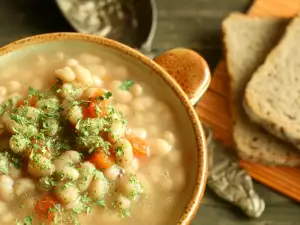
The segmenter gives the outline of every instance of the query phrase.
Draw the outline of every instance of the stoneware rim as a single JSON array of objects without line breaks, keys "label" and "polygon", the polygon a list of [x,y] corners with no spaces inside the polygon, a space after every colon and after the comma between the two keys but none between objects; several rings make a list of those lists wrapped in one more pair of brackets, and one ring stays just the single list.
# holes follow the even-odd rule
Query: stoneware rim
[{"label": "stoneware rim", "polygon": [[171,87],[184,106],[188,114],[194,129],[194,133],[196,137],[197,151],[198,156],[197,175],[196,185],[195,186],[191,198],[189,202],[177,223],[179,225],[190,224],[195,216],[196,214],[205,190],[208,166],[208,157],[205,134],[199,119],[190,101],[184,92],[172,77],[166,72],[156,63],[139,52],[125,45],[115,41],[95,35],[75,33],[51,33],[32,36],[8,44],[0,48],[0,57],[6,55],[15,50],[36,44],[40,44],[53,41],[74,40],[85,41],[102,45],[113,48],[134,58],[153,70],[158,75]]}]

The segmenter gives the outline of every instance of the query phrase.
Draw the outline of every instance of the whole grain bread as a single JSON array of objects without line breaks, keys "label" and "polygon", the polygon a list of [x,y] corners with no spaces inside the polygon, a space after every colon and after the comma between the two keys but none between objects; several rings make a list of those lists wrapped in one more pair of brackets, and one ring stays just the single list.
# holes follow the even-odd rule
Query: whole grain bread
[{"label": "whole grain bread", "polygon": [[278,45],[270,52],[265,61],[253,75],[246,88],[244,102],[244,106],[250,118],[255,122],[262,126],[268,131],[276,136],[293,144],[296,148],[300,149],[300,17],[295,17],[288,26],[285,34]]},{"label": "whole grain bread", "polygon": [[272,48],[277,44],[285,30],[286,25],[289,21],[285,19],[269,18],[260,18],[250,17],[237,13],[233,13],[223,22],[224,42],[225,46],[227,67],[230,79],[231,99],[231,109],[233,124],[233,137],[239,157],[245,160],[270,165],[284,165],[295,166],[300,164],[300,154],[291,145],[286,144],[250,121],[243,108],[243,99],[245,88],[252,75],[259,66],[264,62],[265,58]]}]

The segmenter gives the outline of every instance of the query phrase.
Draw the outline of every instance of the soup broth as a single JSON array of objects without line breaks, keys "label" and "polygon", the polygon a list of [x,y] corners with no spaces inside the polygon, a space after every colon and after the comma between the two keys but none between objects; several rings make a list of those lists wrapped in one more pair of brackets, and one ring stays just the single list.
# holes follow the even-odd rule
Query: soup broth
[{"label": "soup broth", "polygon": [[185,150],[188,145],[183,137],[184,130],[172,104],[143,79],[143,74],[139,74],[124,60],[113,55],[88,53],[80,49],[76,51],[66,48],[62,51],[49,51],[42,55],[22,56],[17,63],[2,63],[0,74],[1,83],[0,88],[1,115],[0,132],[1,136],[0,149],[0,225],[27,224],[76,224],[127,225],[132,224],[159,225],[174,224],[179,218],[189,199],[193,185],[189,180],[189,171],[191,159]]}]

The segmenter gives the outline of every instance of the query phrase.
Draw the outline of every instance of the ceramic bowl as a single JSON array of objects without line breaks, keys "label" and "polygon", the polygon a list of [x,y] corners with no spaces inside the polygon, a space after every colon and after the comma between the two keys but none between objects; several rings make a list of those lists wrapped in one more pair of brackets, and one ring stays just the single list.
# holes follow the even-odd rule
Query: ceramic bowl
[{"label": "ceramic bowl", "polygon": [[185,137],[185,150],[189,153],[191,160],[188,170],[191,184],[191,188],[185,190],[186,194],[186,198],[182,202],[184,209],[174,224],[189,224],[196,213],[204,192],[207,177],[208,161],[206,142],[204,131],[193,106],[203,94],[209,85],[210,79],[210,75],[208,67],[202,57],[193,51],[181,48],[170,50],[157,57],[153,61],[135,50],[118,42],[96,36],[86,34],[70,33],[53,33],[51,34],[39,35],[23,39],[7,45],[0,49],[0,67],[4,68],[6,63],[17,62],[28,55],[33,54],[42,54],[50,50],[60,49],[66,47],[80,49],[85,51],[102,52],[106,52],[124,61],[131,67],[136,69],[142,80],[146,82],[167,101],[171,102],[176,112],[177,118],[181,127],[182,133]]}]

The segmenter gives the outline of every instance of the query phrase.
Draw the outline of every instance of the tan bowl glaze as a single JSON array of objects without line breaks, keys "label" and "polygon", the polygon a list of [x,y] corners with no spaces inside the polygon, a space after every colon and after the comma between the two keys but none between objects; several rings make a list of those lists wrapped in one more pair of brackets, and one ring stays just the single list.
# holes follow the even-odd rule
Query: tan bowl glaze
[{"label": "tan bowl glaze", "polygon": [[143,78],[156,90],[161,89],[164,96],[166,96],[176,103],[176,112],[184,122],[181,128],[189,139],[185,144],[193,159],[189,175],[192,176],[192,187],[187,195],[187,203],[177,223],[181,225],[190,223],[194,217],[196,213],[204,193],[206,182],[208,166],[208,159],[205,135],[203,129],[193,106],[205,92],[210,82],[210,73],[207,64],[203,58],[193,51],[181,48],[170,50],[157,57],[153,61],[132,48],[111,40],[97,36],[74,33],[54,33],[34,36],[17,41],[0,48],[0,67],[4,67],[7,62],[20,60],[30,54],[41,54],[47,50],[57,48],[68,45],[75,48],[90,48],[110,52],[120,58],[124,59],[134,66],[140,69]]}]

